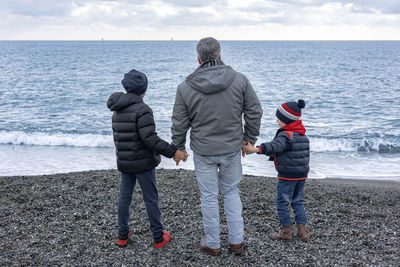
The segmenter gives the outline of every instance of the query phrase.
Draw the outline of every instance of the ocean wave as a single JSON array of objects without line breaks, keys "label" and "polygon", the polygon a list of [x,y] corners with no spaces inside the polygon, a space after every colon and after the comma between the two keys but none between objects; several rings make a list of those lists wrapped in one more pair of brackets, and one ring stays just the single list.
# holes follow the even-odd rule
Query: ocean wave
[{"label": "ocean wave", "polygon": [[312,152],[358,152],[381,153],[400,153],[400,141],[395,139],[387,138],[365,138],[359,139],[337,138],[321,138],[315,137],[310,139],[310,148]]},{"label": "ocean wave", "polygon": [[330,152],[345,151],[352,152],[357,151],[355,141],[342,138],[344,139],[336,139],[316,138],[309,138],[310,140],[310,148],[312,152]]},{"label": "ocean wave", "polygon": [[19,145],[59,146],[65,146],[88,147],[114,147],[112,135],[78,134],[49,133],[44,133],[38,132],[28,133],[17,131],[5,132],[7,131],[0,131],[0,144]]},{"label": "ocean wave", "polygon": [[[80,134],[48,133],[37,132],[29,133],[18,131],[0,131],[0,144],[19,145],[57,146],[91,147],[114,147],[112,135]],[[400,153],[400,140],[382,137],[358,139],[340,138],[330,138],[310,137],[310,148],[312,152],[357,152],[380,153]],[[164,140],[169,140],[169,137]]]}]

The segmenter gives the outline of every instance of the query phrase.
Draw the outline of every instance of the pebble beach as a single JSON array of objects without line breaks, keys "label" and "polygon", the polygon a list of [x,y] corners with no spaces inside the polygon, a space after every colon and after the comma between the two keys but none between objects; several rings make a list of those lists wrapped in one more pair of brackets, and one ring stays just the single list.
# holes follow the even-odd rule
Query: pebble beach
[{"label": "pebble beach", "polygon": [[157,180],[162,218],[165,229],[171,232],[173,240],[162,249],[156,249],[153,245],[147,217],[139,186],[135,188],[130,223],[132,236],[128,246],[122,249],[115,246],[117,231],[117,207],[119,187],[119,172],[115,170],[94,171],[38,176],[0,177],[0,266],[7,266],[288,266],[400,266],[400,183],[387,181],[333,179],[309,179],[306,184],[304,201],[307,212],[311,237],[308,242],[303,242],[295,236],[292,241],[273,241],[268,236],[279,228],[275,207],[275,195],[276,179],[244,175],[240,186],[245,224],[245,238],[247,246],[243,256],[234,256],[228,252],[228,244],[226,218],[223,213],[223,201],[221,201],[221,256],[211,256],[199,250],[199,241],[203,234],[199,192],[193,171],[180,169],[176,170],[157,169]]}]

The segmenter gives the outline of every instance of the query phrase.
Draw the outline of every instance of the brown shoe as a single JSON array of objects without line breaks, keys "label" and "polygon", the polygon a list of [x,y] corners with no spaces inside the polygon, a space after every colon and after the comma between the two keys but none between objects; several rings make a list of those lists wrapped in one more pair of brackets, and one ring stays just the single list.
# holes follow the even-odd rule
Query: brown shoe
[{"label": "brown shoe", "polygon": [[237,244],[231,244],[230,251],[232,253],[236,256],[241,256],[243,254],[244,250],[245,246],[246,248],[245,241],[241,242],[243,243]]},{"label": "brown shoe", "polygon": [[215,256],[219,256],[221,253],[221,248],[214,249],[210,248],[206,245],[206,238],[203,237],[200,242],[200,248],[201,250],[206,252],[211,255]]},{"label": "brown shoe", "polygon": [[299,224],[297,225],[298,231],[298,235],[302,241],[308,241],[309,237],[310,239],[310,234],[305,224]]},{"label": "brown shoe", "polygon": [[270,236],[272,239],[277,240],[292,240],[292,227],[291,225],[286,227],[282,225],[282,229],[279,233],[275,233]]}]

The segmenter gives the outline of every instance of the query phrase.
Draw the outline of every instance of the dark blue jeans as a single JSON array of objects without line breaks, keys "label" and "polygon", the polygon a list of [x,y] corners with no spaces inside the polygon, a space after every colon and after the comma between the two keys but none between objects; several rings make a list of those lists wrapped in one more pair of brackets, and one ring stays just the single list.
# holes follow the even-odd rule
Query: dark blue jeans
[{"label": "dark blue jeans", "polygon": [[127,236],[129,229],[129,225],[128,225],[130,214],[129,210],[135,185],[137,180],[142,190],[143,198],[145,204],[148,217],[150,221],[150,229],[153,235],[154,241],[162,238],[163,228],[161,221],[161,215],[158,204],[158,192],[156,186],[156,180],[155,169],[141,173],[133,174],[121,173],[121,180],[118,207],[118,228],[120,236]]},{"label": "dark blue jeans", "polygon": [[306,224],[307,222],[306,212],[304,207],[303,200],[304,188],[306,180],[294,181],[287,181],[279,179],[277,186],[277,191],[276,204],[278,216],[280,222],[283,226],[287,226],[291,225],[290,212],[288,207],[290,203],[295,215],[295,220],[296,224]]}]

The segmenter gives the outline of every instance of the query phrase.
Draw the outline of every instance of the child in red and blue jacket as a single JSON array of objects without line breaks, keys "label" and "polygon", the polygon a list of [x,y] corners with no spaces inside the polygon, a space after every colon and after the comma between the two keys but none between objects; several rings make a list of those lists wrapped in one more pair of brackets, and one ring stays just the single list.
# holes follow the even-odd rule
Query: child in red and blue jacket
[{"label": "child in red and blue jacket", "polygon": [[301,99],[296,102],[288,102],[279,106],[276,112],[277,120],[279,127],[274,139],[270,142],[264,143],[256,147],[250,144],[245,145],[243,149],[246,154],[256,153],[270,156],[270,160],[273,160],[278,174],[276,205],[279,220],[282,227],[281,232],[272,234],[271,238],[275,239],[288,240],[292,240],[292,231],[289,208],[289,203],[293,209],[298,230],[298,234],[302,240],[307,241],[310,235],[306,226],[307,220],[306,212],[303,203],[303,198],[305,182],[308,176],[310,155],[309,144],[309,140],[305,134],[306,130],[303,125],[300,119],[301,115],[301,109],[305,107],[305,101]]}]

